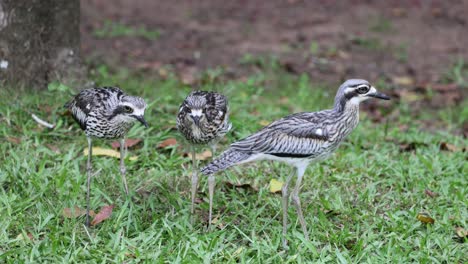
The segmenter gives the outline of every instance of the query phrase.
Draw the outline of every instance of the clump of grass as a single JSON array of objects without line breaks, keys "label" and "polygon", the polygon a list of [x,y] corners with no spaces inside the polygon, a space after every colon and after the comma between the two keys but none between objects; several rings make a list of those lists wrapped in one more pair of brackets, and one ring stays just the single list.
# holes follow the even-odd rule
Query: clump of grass
[{"label": "clump of grass", "polygon": [[408,46],[405,44],[403,43],[394,48],[394,49],[393,53],[396,58],[402,63],[406,63],[408,60]]},{"label": "clump of grass", "polygon": [[394,28],[391,20],[388,19],[381,16],[379,16],[372,19],[370,20],[370,24],[369,29],[372,31],[382,33],[387,33],[391,32]]},{"label": "clump of grass", "polygon": [[364,37],[356,37],[358,36],[351,38],[351,42],[359,46],[369,50],[378,51],[382,50],[384,47],[381,42],[378,38],[374,38],[368,37],[370,38]]},{"label": "clump of grass", "polygon": [[[145,97],[149,105],[146,117],[151,126],[148,130],[136,125],[128,137],[145,139],[140,148],[129,151],[139,159],[128,163],[128,178],[131,195],[126,197],[119,181],[118,160],[96,156],[94,166],[102,171],[93,179],[91,207],[96,210],[107,204],[115,204],[113,215],[98,226],[86,230],[83,218],[68,219],[62,216],[63,209],[75,206],[83,208],[85,204],[85,158],[82,153],[87,141],[71,118],[63,114],[62,105],[70,98],[70,90],[53,84],[50,90],[36,93],[17,92],[0,89],[0,165],[0,263],[35,262],[147,262],[281,263],[285,262],[376,263],[441,262],[466,263],[466,238],[457,238],[455,227],[467,228],[467,178],[466,153],[459,151],[441,151],[440,144],[444,142],[460,148],[467,145],[466,139],[444,131],[425,131],[418,128],[417,118],[398,117],[382,123],[372,123],[364,111],[361,115],[361,123],[333,157],[307,169],[301,194],[304,212],[312,240],[304,241],[293,207],[290,211],[291,222],[288,234],[290,249],[287,253],[281,247],[281,197],[269,192],[268,184],[271,179],[285,177],[291,169],[279,163],[265,162],[234,168],[217,176],[214,210],[216,228],[210,232],[205,231],[208,207],[206,179],[202,178],[194,226],[190,224],[190,160],[177,148],[159,149],[157,144],[170,137],[176,137],[183,144],[174,128],[178,106],[191,89],[172,77],[161,80],[131,74],[127,71],[114,71],[106,67],[100,67],[93,72],[94,81],[101,85],[119,84],[125,91]],[[199,89],[216,89],[228,95],[234,129],[220,145],[221,150],[232,142],[261,128],[261,120],[271,121],[296,111],[315,111],[332,106],[336,87],[315,84],[305,76],[295,76],[277,70],[261,72],[242,81],[228,81],[213,84],[208,77]],[[34,112],[57,126],[52,130],[42,128],[31,118],[29,112]],[[418,212],[425,212],[435,219],[435,225],[426,225],[416,219]],[[256,187],[249,189],[231,188],[226,182],[241,183]],[[98,146],[109,147],[110,142],[96,140]],[[432,198],[424,193],[427,188],[438,195]],[[413,148],[403,146],[413,143]]]},{"label": "clump of grass", "polygon": [[468,87],[468,62],[467,62],[462,58],[458,58],[453,64],[453,66],[449,69],[445,75],[444,81],[449,83],[452,82],[456,83],[459,85],[464,87],[464,88]]},{"label": "clump of grass", "polygon": [[140,37],[152,40],[159,38],[160,34],[160,30],[150,30],[143,26],[135,27],[129,26],[122,23],[108,20],[105,20],[102,28],[97,29],[93,32],[96,37],[102,38],[125,37]]}]

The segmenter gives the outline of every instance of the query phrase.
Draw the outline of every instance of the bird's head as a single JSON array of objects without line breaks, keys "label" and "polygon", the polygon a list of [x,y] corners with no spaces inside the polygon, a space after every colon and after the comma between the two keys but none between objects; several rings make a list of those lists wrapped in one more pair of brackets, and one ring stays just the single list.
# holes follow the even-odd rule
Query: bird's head
[{"label": "bird's head", "polygon": [[122,120],[128,123],[133,123],[137,121],[141,123],[146,127],[149,127],[144,117],[145,110],[147,105],[141,97],[129,96],[127,95],[122,97],[114,113]]},{"label": "bird's head", "polygon": [[371,85],[368,81],[360,79],[351,79],[344,82],[340,87],[335,98],[335,107],[339,106],[343,106],[346,104],[359,105],[359,103],[364,101],[370,98],[376,98],[386,100],[390,100],[390,97],[382,93],[378,92],[376,88]]},{"label": "bird's head", "polygon": [[194,94],[193,95],[188,97],[185,101],[185,105],[187,113],[186,118],[187,118],[189,122],[191,122],[197,126],[200,126],[200,123],[206,119],[206,108],[207,104],[205,96],[201,96]]}]

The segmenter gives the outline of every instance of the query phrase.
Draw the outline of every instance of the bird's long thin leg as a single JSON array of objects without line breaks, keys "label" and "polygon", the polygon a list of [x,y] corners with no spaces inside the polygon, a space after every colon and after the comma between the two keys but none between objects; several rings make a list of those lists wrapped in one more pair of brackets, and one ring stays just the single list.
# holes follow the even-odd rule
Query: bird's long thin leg
[{"label": "bird's long thin leg", "polygon": [[211,228],[212,218],[212,215],[213,199],[215,184],[215,178],[213,174],[208,177],[209,197],[209,221],[208,230],[212,229]]},{"label": "bird's long thin leg", "polygon": [[193,218],[195,202],[196,194],[198,186],[198,169],[196,157],[196,151],[195,146],[192,146],[192,169],[191,190],[191,207],[192,221],[193,223]]},{"label": "bird's long thin leg", "polygon": [[288,177],[282,188],[282,197],[283,217],[283,227],[282,240],[283,248],[287,249],[287,239],[286,241],[287,226],[288,220],[287,222],[288,212],[288,207],[289,201],[288,188],[291,180],[295,173],[294,169],[290,176],[288,176]]},{"label": "bird's long thin leg", "polygon": [[87,137],[88,145],[88,151],[87,168],[87,185],[86,204],[86,226],[88,226],[89,228],[90,222],[90,214],[89,216],[90,208],[90,189],[92,173],[92,139],[91,137]]},{"label": "bird's long thin leg", "polygon": [[299,220],[303,231],[304,237],[309,241],[309,237],[307,229],[302,210],[299,195],[300,188],[302,180],[306,167],[307,166],[298,166],[297,169],[297,178],[295,188],[293,189],[292,196],[292,200],[295,204]]},{"label": "bird's long thin leg", "polygon": [[125,191],[127,195],[129,194],[127,182],[126,178],[126,174],[125,159],[125,138],[121,138],[123,139],[120,139],[120,169],[122,180],[124,185]]}]

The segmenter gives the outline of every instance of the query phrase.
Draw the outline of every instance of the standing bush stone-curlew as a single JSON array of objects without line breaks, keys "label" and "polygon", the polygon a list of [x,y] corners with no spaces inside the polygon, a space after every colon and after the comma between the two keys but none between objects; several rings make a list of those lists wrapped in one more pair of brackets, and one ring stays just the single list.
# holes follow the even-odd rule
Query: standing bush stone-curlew
[{"label": "standing bush stone-curlew", "polygon": [[148,125],[144,118],[145,109],[147,105],[142,98],[128,95],[123,92],[119,87],[102,87],[100,88],[92,88],[83,90],[64,106],[70,110],[73,117],[84,131],[87,138],[89,150],[87,164],[87,188],[86,225],[89,226],[90,189],[92,172],[92,138],[113,139],[119,139],[120,143],[120,171],[126,194],[128,195],[128,188],[126,178],[126,169],[124,161],[125,153],[125,137],[128,132],[135,122],[141,122],[146,128]]},{"label": "standing bush stone-curlew", "polygon": [[[229,111],[227,98],[223,95],[215,92],[199,91],[192,91],[185,99],[181,105],[179,111],[177,118],[177,127],[180,132],[188,141],[191,145],[193,170],[192,174],[191,191],[191,213],[194,214],[194,206],[199,177],[198,176],[198,168],[197,161],[195,157],[195,145],[210,145],[213,158],[214,156],[217,142],[231,129],[232,125],[229,121]],[[212,193],[214,190],[214,177],[209,177],[208,181],[210,197],[212,198]]]},{"label": "standing bush stone-curlew", "polygon": [[[331,155],[359,123],[359,104],[370,98],[389,100],[389,97],[379,92],[365,80],[359,79],[349,79],[340,86],[336,95],[333,109],[316,112],[306,112],[293,114],[273,122],[256,133],[233,144],[215,160],[201,170],[202,174],[211,176],[215,173],[236,165],[259,160],[274,160],[284,162],[296,168],[297,181],[291,194],[305,238],[309,239],[299,197],[299,193],[304,172],[309,164],[325,159]],[[293,174],[287,178],[282,190],[283,218],[283,247],[287,248],[286,234],[287,230],[287,215],[289,195],[288,188]],[[210,211],[213,206],[210,204]]]}]

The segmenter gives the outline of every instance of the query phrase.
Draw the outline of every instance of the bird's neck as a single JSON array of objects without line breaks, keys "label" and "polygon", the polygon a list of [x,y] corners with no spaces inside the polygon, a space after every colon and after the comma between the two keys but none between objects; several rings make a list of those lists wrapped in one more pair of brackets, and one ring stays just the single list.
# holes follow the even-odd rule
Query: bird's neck
[{"label": "bird's neck", "polygon": [[350,101],[347,101],[342,104],[340,104],[337,108],[337,104],[333,110],[337,119],[337,122],[344,123],[347,125],[342,126],[345,131],[343,131],[342,136],[345,137],[358,125],[359,121],[359,103],[354,102]]},{"label": "bird's neck", "polygon": [[351,115],[353,114],[358,115],[359,113],[359,109],[360,101],[358,100],[353,100],[354,98],[350,100],[345,100],[347,99],[343,98],[340,100],[335,101],[334,107],[333,110],[336,114],[341,115]]}]

